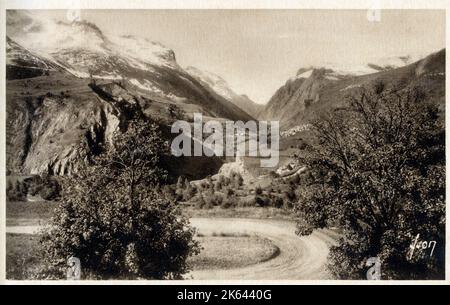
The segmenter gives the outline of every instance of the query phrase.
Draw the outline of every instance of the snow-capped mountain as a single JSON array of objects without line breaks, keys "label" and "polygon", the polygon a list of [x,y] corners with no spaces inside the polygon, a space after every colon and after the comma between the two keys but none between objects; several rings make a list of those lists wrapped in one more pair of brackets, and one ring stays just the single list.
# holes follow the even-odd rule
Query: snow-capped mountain
[{"label": "snow-capped mountain", "polygon": [[230,87],[226,81],[221,77],[211,72],[202,70],[191,66],[184,68],[187,72],[199,80],[209,85],[214,91],[222,96],[227,99],[232,99],[237,95]]},{"label": "snow-capped mountain", "polygon": [[260,111],[264,108],[264,106],[256,103],[251,100],[248,96],[244,95],[237,94],[223,78],[218,75],[211,72],[199,69],[195,67],[190,66],[185,69],[186,71],[204,85],[208,86],[216,93],[237,106],[252,116],[256,117]]},{"label": "snow-capped mountain", "polygon": [[[427,83],[426,88],[430,91],[430,95],[439,96],[438,103],[442,102],[444,94],[440,94],[445,76],[445,49],[427,56],[416,55],[388,57],[373,61],[369,64],[349,66],[341,65],[308,66],[299,69],[296,75],[287,80],[285,84],[277,90],[258,117],[259,119],[272,120],[280,120],[282,128],[286,130],[299,125],[307,124],[311,118],[333,107],[339,106],[352,91],[365,86],[369,86],[377,81],[382,81],[388,86],[402,88],[411,84]],[[435,88],[430,84],[437,84]]]},{"label": "snow-capped mountain", "polygon": [[48,71],[57,69],[59,67],[54,63],[39,57],[28,51],[13,41],[8,37],[6,37],[6,65],[7,71],[6,75],[7,79],[24,78],[28,77],[41,75]]},{"label": "snow-capped mountain", "polygon": [[179,68],[175,60],[174,52],[160,44],[146,39],[132,36],[108,37],[94,24],[87,21],[75,21],[71,22],[59,21],[48,18],[43,18],[38,14],[13,11],[8,13],[8,35],[15,41],[30,51],[42,57],[56,62],[77,76],[83,77],[114,78],[122,78],[120,67],[125,64],[137,69],[149,69],[153,66],[164,66],[175,69]]},{"label": "snow-capped mountain", "polygon": [[314,70],[324,70],[324,77],[330,80],[339,80],[347,77],[365,75],[398,68],[408,65],[421,59],[427,56],[429,54],[417,53],[412,53],[412,54],[401,56],[390,56],[373,59],[367,63],[363,64],[328,63],[321,65],[312,65],[300,68],[297,72],[296,75],[290,78],[291,81],[302,78],[309,78]]},{"label": "snow-capped mountain", "polygon": [[233,119],[249,119],[248,115],[226,99],[212,93],[188,73],[181,68],[176,61],[175,52],[159,43],[145,38],[135,37],[130,35],[117,37],[105,35],[95,24],[85,21],[76,21],[70,22],[45,18],[36,13],[17,11],[7,11],[7,36],[13,41],[24,48],[28,52],[45,61],[50,62],[77,77],[84,78],[95,78],[108,80],[120,80],[138,90],[144,90],[161,99],[171,102],[185,104],[193,104],[201,106],[205,114],[216,117],[221,117]]},{"label": "snow-capped mountain", "polygon": [[[6,63],[7,94],[6,99],[6,132],[8,136],[7,155],[7,168],[10,173],[33,174],[49,173],[62,175],[74,173],[79,166],[101,151],[103,147],[113,141],[113,132],[124,130],[130,120],[148,118],[161,125],[163,136],[167,141],[172,136],[167,125],[177,119],[189,119],[193,112],[201,112],[206,116],[247,121],[253,117],[189,74],[177,64],[174,52],[160,44],[147,39],[130,36],[112,37],[106,35],[95,25],[85,21],[68,22],[41,18],[38,14],[8,10],[7,14]],[[167,171],[185,176],[192,161],[178,160],[166,163]],[[207,158],[196,163],[203,178],[215,168],[212,164],[219,164],[218,160]]]}]

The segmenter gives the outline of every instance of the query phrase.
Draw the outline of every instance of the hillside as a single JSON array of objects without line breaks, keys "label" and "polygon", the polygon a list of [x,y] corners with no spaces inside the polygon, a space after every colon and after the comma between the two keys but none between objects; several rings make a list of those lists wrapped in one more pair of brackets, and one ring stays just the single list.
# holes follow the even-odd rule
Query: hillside
[{"label": "hillside", "polygon": [[259,112],[264,109],[264,105],[258,104],[251,100],[248,96],[244,95],[237,94],[223,78],[213,73],[207,71],[203,71],[191,66],[186,68],[186,70],[189,74],[195,78],[205,86],[210,88],[216,93],[222,97],[229,101],[250,115],[255,118],[258,116]]},{"label": "hillside", "polygon": [[342,71],[337,72],[331,68],[315,67],[301,68],[296,76],[290,79],[276,91],[258,118],[279,120],[283,131],[305,125],[317,116],[331,108],[340,106],[344,102],[345,97],[359,88],[373,84],[378,81],[382,81],[388,87],[394,87],[401,88],[412,85],[421,86],[431,98],[444,108],[445,102],[445,50],[442,50],[413,63],[398,67],[392,65],[382,68],[378,65],[370,65],[368,69],[359,73],[346,73]]},{"label": "hillside", "polygon": [[[36,19],[30,14],[8,10],[7,21],[6,74],[6,97],[7,173],[22,175],[47,173],[61,175],[72,173],[84,162],[102,151],[103,147],[112,140],[112,133],[116,130],[123,130],[131,118],[144,116],[159,124],[168,141],[172,137],[169,126],[176,119],[190,119],[193,112],[201,112],[208,118],[239,120],[250,120],[251,116],[194,78],[177,64],[174,52],[157,43],[134,37],[107,37],[93,24],[85,22],[68,23]],[[221,163],[217,158],[200,158],[194,161],[181,158],[165,162],[169,171],[175,175],[183,174],[197,178],[216,171]],[[199,167],[203,170],[192,171],[192,166]]]},{"label": "hillside", "polygon": [[183,107],[198,106],[202,112],[206,115],[231,119],[248,119],[250,116],[230,102],[214,92],[205,87],[177,64],[174,52],[159,43],[142,38],[129,35],[125,36],[106,36],[95,24],[84,21],[65,22],[42,18],[31,13],[15,11],[8,11],[7,18],[7,30],[8,40],[23,48],[23,52],[8,52],[15,61],[26,62],[29,58],[28,54],[32,54],[45,62],[58,67],[79,78],[90,78],[121,81],[138,91],[146,92],[156,99],[179,104]]}]

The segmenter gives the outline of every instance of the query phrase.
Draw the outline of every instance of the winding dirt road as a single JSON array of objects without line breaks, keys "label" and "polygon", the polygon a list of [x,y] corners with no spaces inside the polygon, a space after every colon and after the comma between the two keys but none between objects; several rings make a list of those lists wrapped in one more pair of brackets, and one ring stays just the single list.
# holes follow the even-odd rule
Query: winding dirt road
[{"label": "winding dirt road", "polygon": [[270,239],[280,250],[280,254],[274,258],[265,262],[243,268],[222,270],[195,270],[190,273],[194,279],[223,280],[301,280],[324,279],[331,279],[325,267],[330,246],[334,244],[337,237],[336,233],[329,230],[317,230],[310,235],[305,237],[300,237],[295,234],[295,226],[294,222],[272,220],[229,218],[192,218],[191,223],[201,233],[207,235],[214,233],[241,233],[253,234]]},{"label": "winding dirt road", "polygon": [[[194,270],[189,275],[196,280],[300,280],[331,279],[325,267],[330,246],[334,244],[337,238],[337,234],[329,230],[316,230],[310,236],[300,237],[295,234],[295,222],[263,219],[225,218],[191,218],[191,224],[198,229],[199,233],[210,236],[214,233],[227,233],[257,235],[271,240],[280,250],[279,256],[261,263],[242,268],[217,270]],[[10,226],[6,228],[7,233],[30,234],[37,234],[41,226]]]}]

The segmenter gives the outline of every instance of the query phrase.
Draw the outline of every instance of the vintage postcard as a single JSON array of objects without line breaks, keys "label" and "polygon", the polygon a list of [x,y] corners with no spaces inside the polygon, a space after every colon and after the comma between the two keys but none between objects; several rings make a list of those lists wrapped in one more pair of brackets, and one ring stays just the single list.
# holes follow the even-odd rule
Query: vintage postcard
[{"label": "vintage postcard", "polygon": [[[409,7],[400,1],[365,1],[353,7],[349,2],[261,2],[189,1],[184,3],[165,1],[66,1],[6,1],[2,5],[2,95],[1,112],[2,134],[2,283],[22,283],[136,282],[165,283],[159,280],[204,284],[227,282],[301,283],[400,282],[408,280],[443,283],[447,281],[446,204],[446,11],[445,1],[429,1]],[[246,291],[261,299],[270,296],[270,291]],[[189,290],[179,296],[189,300]]]}]

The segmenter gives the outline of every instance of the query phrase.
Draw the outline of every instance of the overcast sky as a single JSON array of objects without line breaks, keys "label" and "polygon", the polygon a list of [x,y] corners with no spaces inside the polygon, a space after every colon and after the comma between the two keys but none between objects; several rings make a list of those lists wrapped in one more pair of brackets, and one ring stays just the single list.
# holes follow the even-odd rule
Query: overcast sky
[{"label": "overcast sky", "polygon": [[[184,67],[189,65],[210,71],[222,76],[237,93],[246,94],[257,103],[265,103],[281,85],[301,67],[312,65],[320,65],[326,62],[344,64],[359,64],[368,62],[373,58],[431,52],[445,47],[445,11],[405,10],[381,11],[381,22],[370,22],[367,18],[367,12],[360,10],[116,10],[83,10],[80,17],[98,25],[105,33],[114,35],[131,34],[145,37],[161,43],[174,50],[179,64]],[[55,14],[63,17],[62,11]]]}]

